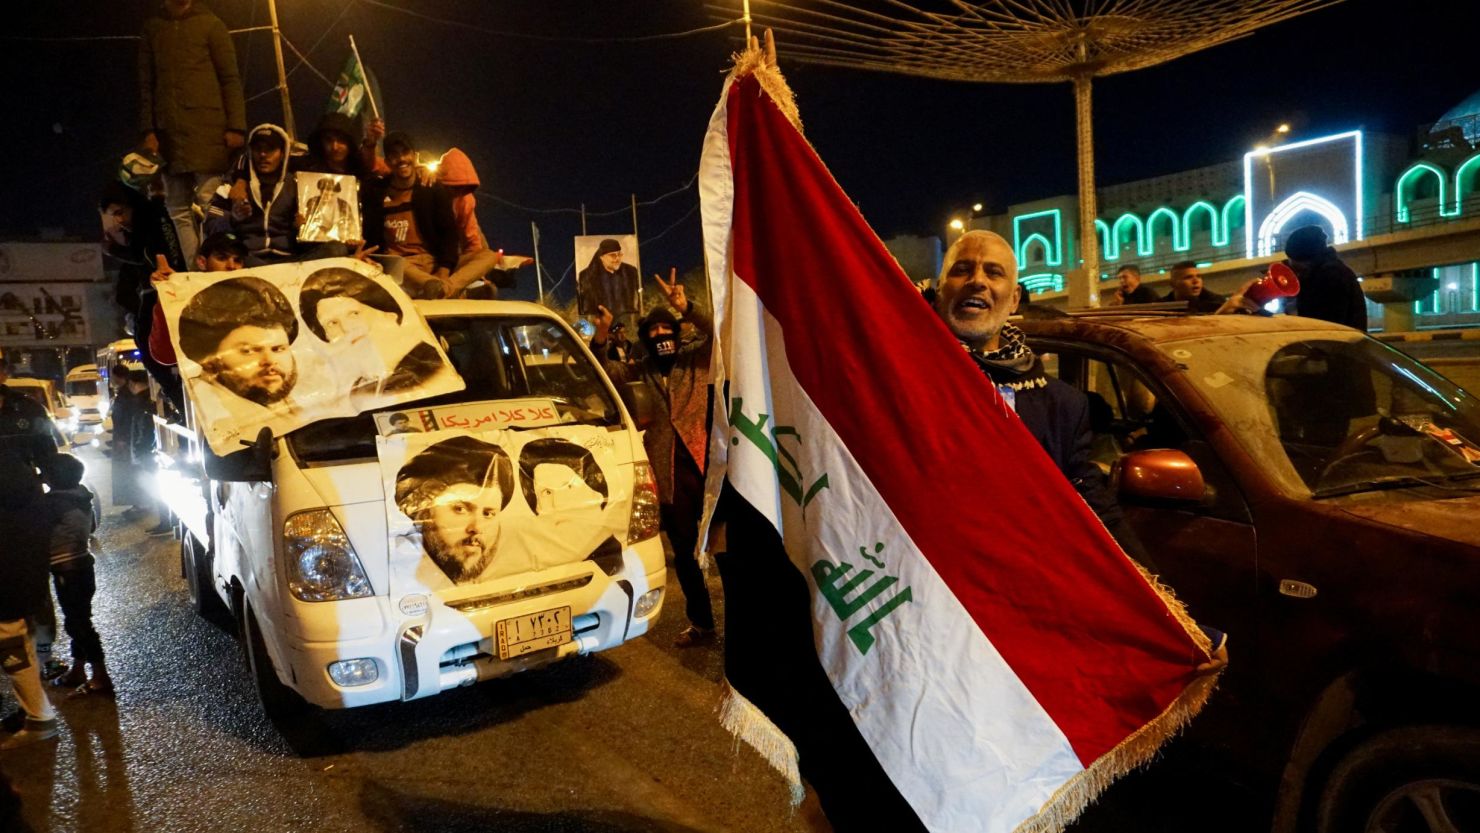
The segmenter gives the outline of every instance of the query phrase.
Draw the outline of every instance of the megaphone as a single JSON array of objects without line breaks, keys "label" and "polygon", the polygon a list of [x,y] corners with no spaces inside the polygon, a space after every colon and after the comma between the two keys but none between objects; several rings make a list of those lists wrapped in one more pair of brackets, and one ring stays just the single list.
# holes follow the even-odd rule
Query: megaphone
[{"label": "megaphone", "polygon": [[1300,289],[1299,279],[1293,269],[1284,262],[1275,262],[1269,267],[1265,275],[1251,285],[1245,291],[1244,296],[1261,307],[1276,298],[1293,296],[1299,293]]}]

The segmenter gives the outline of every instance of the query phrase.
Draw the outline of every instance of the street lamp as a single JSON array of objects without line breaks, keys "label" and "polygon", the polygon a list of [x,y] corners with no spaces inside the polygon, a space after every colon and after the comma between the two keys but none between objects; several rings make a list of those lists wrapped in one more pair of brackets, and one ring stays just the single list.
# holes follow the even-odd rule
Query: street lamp
[{"label": "street lamp", "polygon": [[961,218],[957,217],[958,218],[952,218],[948,226],[953,230],[959,233],[965,231],[965,224]]}]

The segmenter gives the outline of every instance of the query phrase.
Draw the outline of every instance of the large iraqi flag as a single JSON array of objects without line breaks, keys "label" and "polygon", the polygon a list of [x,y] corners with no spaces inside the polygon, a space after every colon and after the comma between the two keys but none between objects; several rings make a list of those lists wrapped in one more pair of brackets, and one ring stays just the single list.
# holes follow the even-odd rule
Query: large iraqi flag
[{"label": "large iraqi flag", "polygon": [[715,414],[707,505],[729,522],[728,552],[719,563],[727,594],[726,669],[734,697],[723,710],[727,724],[785,769],[794,752],[837,829],[898,829],[885,807],[900,798],[909,822],[934,831],[1050,831],[1062,828],[1114,779],[1147,759],[1204,704],[1216,678],[1194,671],[1208,659],[1209,641],[1176,602],[1126,556],[922,298],[804,138],[793,99],[780,74],[753,51],[739,57],[709,124],[699,173],[707,266],[715,312]]}]

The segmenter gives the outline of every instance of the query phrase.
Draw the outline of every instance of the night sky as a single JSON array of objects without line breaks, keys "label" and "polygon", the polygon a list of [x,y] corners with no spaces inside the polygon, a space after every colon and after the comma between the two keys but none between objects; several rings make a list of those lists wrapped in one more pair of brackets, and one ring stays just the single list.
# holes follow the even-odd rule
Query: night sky
[{"label": "night sky", "polygon": [[[646,201],[684,186],[697,169],[701,140],[739,30],[644,43],[561,43],[518,38],[513,33],[595,39],[685,31],[714,24],[698,0],[384,0],[390,4],[502,34],[432,22],[355,0],[277,0],[284,32],[331,80],[345,59],[349,32],[381,85],[389,128],[407,130],[429,151],[459,146],[471,156],[484,182],[478,213],[489,240],[508,251],[531,253],[530,220],[539,222],[545,268],[558,280],[570,265],[579,222],[575,212],[533,213],[488,195],[532,209],[577,208],[618,214],[589,219],[589,233],[630,233],[629,194]],[[1480,86],[1471,58],[1473,30],[1459,15],[1463,4],[1433,0],[1353,0],[1157,68],[1106,78],[1095,87],[1098,182],[1112,184],[1237,158],[1283,120],[1292,123],[1296,139],[1357,127],[1409,137]],[[1073,96],[1067,85],[981,86],[806,66],[787,61],[784,37],[779,44],[782,68],[796,92],[808,137],[880,235],[940,233],[949,215],[978,200],[997,213],[1013,202],[1074,191]],[[97,235],[95,192],[136,137],[135,41],[29,42],[6,38],[135,35],[155,0],[90,1],[9,9],[3,52],[7,130],[0,186],[0,239],[29,239],[48,232],[89,240]],[[643,245],[643,271],[701,263],[696,189],[639,210],[639,222]],[[271,89],[275,72],[269,34],[234,35],[248,97]],[[322,111],[329,87],[304,66],[289,77],[300,134],[307,134]],[[232,29],[266,23],[266,0],[215,0],[207,3]],[[280,121],[279,99],[274,91],[248,102],[249,121]],[[532,269],[520,279],[533,292]]]}]

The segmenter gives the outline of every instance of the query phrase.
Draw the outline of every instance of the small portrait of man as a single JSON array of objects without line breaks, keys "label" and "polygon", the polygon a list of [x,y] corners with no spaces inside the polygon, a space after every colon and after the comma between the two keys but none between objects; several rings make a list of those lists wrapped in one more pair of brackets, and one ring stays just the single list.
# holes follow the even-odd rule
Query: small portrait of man
[{"label": "small portrait of man", "polygon": [[361,239],[361,224],[354,205],[358,200],[356,178],[348,175],[301,173],[297,174],[300,205],[304,206],[304,220],[297,239],[308,242],[347,242]]},{"label": "small portrait of man", "polygon": [[519,455],[520,485],[528,504],[537,516],[551,516],[591,509],[599,511],[605,508],[608,495],[608,486],[604,475],[590,450],[570,441],[557,438],[532,440],[524,446]]},{"label": "small portrait of man", "polygon": [[508,454],[498,446],[467,436],[458,436],[429,446],[413,457],[396,473],[395,496],[398,509],[416,524],[426,556],[454,583],[461,584],[477,580],[493,564],[501,532],[501,514],[511,499],[514,487],[512,465]]},{"label": "small portrait of man", "polygon": [[420,433],[420,429],[412,425],[410,417],[401,412],[390,414],[387,421],[389,425],[389,429],[387,433],[390,435],[412,433]]},{"label": "small portrait of man", "polygon": [[[636,238],[629,235],[621,238],[576,237],[576,262],[588,264],[577,274],[579,303],[578,310],[581,315],[598,316],[601,306],[619,318],[639,312],[640,274],[635,260]],[[594,253],[590,248],[594,242]]]},{"label": "small portrait of man", "polygon": [[241,400],[268,408],[288,410],[289,397],[298,381],[297,363],[291,346],[298,333],[298,321],[287,297],[271,283],[256,277],[246,276],[222,280],[197,292],[186,304],[179,316],[179,338],[181,353],[202,367],[201,379]]}]

